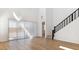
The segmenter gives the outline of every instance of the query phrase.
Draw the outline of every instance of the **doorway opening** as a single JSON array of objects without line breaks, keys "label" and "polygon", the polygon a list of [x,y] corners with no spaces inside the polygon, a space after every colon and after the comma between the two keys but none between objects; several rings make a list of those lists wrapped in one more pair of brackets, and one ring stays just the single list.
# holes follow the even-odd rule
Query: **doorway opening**
[{"label": "doorway opening", "polygon": [[42,22],[42,37],[46,38],[45,37],[45,22]]}]

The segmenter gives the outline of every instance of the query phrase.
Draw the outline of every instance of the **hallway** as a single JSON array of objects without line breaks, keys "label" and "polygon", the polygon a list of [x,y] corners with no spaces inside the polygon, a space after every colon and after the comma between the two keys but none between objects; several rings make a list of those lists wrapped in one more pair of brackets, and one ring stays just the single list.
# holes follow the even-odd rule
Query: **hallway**
[{"label": "hallway", "polygon": [[59,47],[60,46],[61,46],[69,48],[73,50],[74,48],[74,50],[78,50],[79,48],[79,44],[75,44],[61,41],[57,40],[46,39],[42,38],[35,38],[31,40],[27,39],[15,40],[14,40],[1,43],[0,44],[0,50],[65,50]]}]

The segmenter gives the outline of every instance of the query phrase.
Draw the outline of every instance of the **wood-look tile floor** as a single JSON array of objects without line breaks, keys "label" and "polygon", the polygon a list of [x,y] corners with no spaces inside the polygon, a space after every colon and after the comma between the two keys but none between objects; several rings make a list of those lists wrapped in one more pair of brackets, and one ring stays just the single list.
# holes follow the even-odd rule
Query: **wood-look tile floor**
[{"label": "wood-look tile floor", "polygon": [[46,39],[42,38],[36,38],[32,39],[31,40],[29,39],[23,39],[10,41],[0,43],[0,50],[65,50],[63,49],[62,49],[58,46],[63,46],[71,49],[78,50],[79,50],[79,44],[75,44],[61,41],[57,40]]}]

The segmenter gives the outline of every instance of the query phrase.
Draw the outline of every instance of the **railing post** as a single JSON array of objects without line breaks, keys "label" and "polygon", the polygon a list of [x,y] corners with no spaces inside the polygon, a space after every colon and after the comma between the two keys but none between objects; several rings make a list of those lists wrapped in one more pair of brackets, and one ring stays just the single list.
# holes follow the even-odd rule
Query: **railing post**
[{"label": "railing post", "polygon": [[54,39],[55,27],[54,25],[54,30],[52,30],[52,41]]},{"label": "railing post", "polygon": [[73,12],[72,14],[72,22],[73,20]]},{"label": "railing post", "polygon": [[55,25],[54,27],[54,34],[55,32]]},{"label": "railing post", "polygon": [[78,9],[78,18],[79,16],[79,7]]}]

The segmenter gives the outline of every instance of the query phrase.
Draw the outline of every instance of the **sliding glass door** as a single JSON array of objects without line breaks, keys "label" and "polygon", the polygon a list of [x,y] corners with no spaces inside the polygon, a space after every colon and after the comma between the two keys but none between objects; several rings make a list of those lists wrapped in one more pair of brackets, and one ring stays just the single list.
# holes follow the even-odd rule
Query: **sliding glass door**
[{"label": "sliding glass door", "polygon": [[[23,39],[30,39],[28,38],[37,36],[37,26],[36,22],[32,22],[24,21],[19,22],[15,20],[9,20],[9,40]],[[22,26],[21,27],[21,25],[22,25]]]}]

